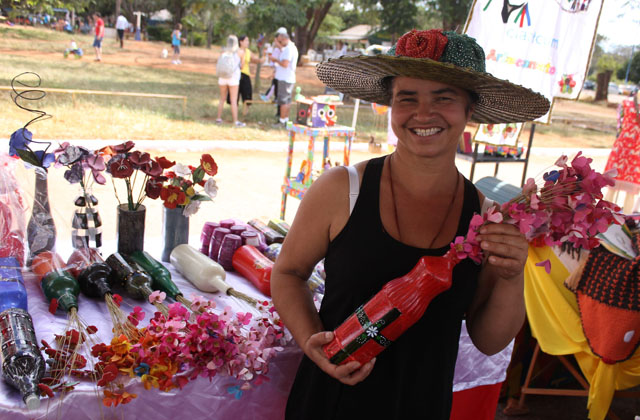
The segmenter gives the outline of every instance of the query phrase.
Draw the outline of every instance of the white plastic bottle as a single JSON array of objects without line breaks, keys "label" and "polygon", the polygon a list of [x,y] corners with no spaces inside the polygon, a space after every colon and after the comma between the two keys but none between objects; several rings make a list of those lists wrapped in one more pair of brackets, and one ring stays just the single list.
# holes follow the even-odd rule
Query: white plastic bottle
[{"label": "white plastic bottle", "polygon": [[219,291],[226,294],[230,287],[225,281],[226,273],[222,266],[197,250],[193,247],[187,244],[181,244],[174,248],[170,255],[170,262],[185,278],[201,291],[213,293]]}]

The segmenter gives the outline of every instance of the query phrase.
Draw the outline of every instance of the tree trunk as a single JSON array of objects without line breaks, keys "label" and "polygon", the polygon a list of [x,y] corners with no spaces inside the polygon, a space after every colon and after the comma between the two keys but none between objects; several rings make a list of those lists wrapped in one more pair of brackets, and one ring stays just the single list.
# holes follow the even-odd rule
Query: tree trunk
[{"label": "tree trunk", "polygon": [[307,9],[306,16],[307,20],[305,25],[296,27],[295,42],[299,52],[298,61],[300,64],[301,56],[307,53],[308,49],[311,48],[322,22],[326,16],[334,1],[328,1],[317,9],[311,8]]},{"label": "tree trunk", "polygon": [[602,100],[606,101],[608,98],[608,86],[612,73],[611,69],[597,74],[597,88],[596,92],[595,101],[602,101]]},{"label": "tree trunk", "polygon": [[214,21],[210,20],[207,27],[207,49],[211,49],[212,42],[213,22]]},{"label": "tree trunk", "polygon": [[120,15],[121,5],[121,1],[123,0],[116,0],[115,5],[115,14],[116,18]]}]

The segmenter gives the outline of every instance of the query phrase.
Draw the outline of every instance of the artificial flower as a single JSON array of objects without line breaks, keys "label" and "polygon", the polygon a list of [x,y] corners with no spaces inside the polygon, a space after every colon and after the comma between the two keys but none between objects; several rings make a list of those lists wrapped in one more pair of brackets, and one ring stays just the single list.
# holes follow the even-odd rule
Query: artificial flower
[{"label": "artificial flower", "polygon": [[200,207],[201,203],[201,201],[190,201],[185,207],[182,214],[186,217],[189,217],[196,213]]},{"label": "artificial flower", "polygon": [[109,168],[108,170],[114,178],[119,178],[121,179],[128,178],[132,175],[134,171],[134,167],[131,161],[125,157],[121,159],[113,160],[109,162]]},{"label": "artificial flower", "polygon": [[139,169],[151,161],[151,158],[148,152],[133,151],[129,156],[130,161],[135,165],[135,167]]},{"label": "artificial flower", "polygon": [[216,175],[218,170],[218,166],[213,158],[210,154],[203,154],[200,161],[201,166],[207,175],[212,176],[212,177]]},{"label": "artificial flower", "polygon": [[186,199],[185,193],[177,187],[170,185],[162,188],[160,196],[164,203],[165,207],[170,208],[175,208],[179,205],[184,203]]},{"label": "artificial flower", "polygon": [[214,178],[210,178],[205,182],[204,189],[205,193],[211,198],[215,198],[216,197],[218,192],[218,188],[216,180]]},{"label": "artificial flower", "polygon": [[155,290],[157,291],[154,291],[150,294],[148,299],[150,303],[162,303],[166,298],[166,293],[161,291]]},{"label": "artificial flower", "polygon": [[177,163],[173,166],[172,170],[177,176],[184,177],[190,176],[192,173],[191,168],[190,170],[188,166],[178,163]]},{"label": "artificial flower", "polygon": [[145,192],[147,196],[152,199],[157,199],[160,195],[164,181],[168,179],[165,177],[153,177],[147,181],[145,188]]},{"label": "artificial flower", "polygon": [[170,161],[166,158],[164,157],[160,157],[156,159],[159,165],[160,165],[162,169],[166,169],[170,168],[175,165],[176,162],[174,161]]}]

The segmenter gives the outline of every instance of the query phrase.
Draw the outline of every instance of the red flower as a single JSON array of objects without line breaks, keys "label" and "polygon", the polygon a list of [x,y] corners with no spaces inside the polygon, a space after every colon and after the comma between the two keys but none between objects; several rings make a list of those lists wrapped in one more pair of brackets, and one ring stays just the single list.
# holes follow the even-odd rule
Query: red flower
[{"label": "red flower", "polygon": [[129,151],[135,146],[134,142],[130,141],[125,142],[119,145],[113,146],[110,147],[117,153],[125,153]]},{"label": "red flower", "polygon": [[98,330],[96,326],[88,326],[86,329],[87,333],[89,334],[93,334],[97,332]]},{"label": "red flower", "polygon": [[118,178],[126,178],[130,177],[133,173],[134,169],[131,160],[124,158],[126,159],[118,159],[112,162],[110,160],[109,167],[110,171],[113,177]]},{"label": "red flower", "polygon": [[50,387],[42,383],[40,383],[39,382],[38,387],[42,394],[46,395],[50,398],[52,398],[55,396],[50,388]]},{"label": "red flower", "polygon": [[164,202],[164,206],[168,208],[175,208],[179,205],[184,204],[186,200],[186,196],[184,192],[179,188],[171,185],[163,187],[160,197]]},{"label": "red flower", "polygon": [[192,173],[193,172],[197,169],[197,168],[191,165],[188,165],[188,166]]},{"label": "red flower", "polygon": [[118,294],[113,294],[112,297],[113,302],[114,302],[119,308],[122,301],[122,297]]},{"label": "red flower", "polygon": [[168,179],[172,179],[176,177],[176,175],[173,171],[169,171],[165,173],[165,175]]},{"label": "red flower", "polygon": [[157,199],[160,195],[164,181],[168,179],[165,177],[156,177],[148,180],[148,181],[145,187],[145,192],[147,196],[152,199]]},{"label": "red flower", "polygon": [[448,41],[447,37],[438,29],[421,31],[413,30],[404,35],[398,40],[396,48],[396,56],[404,56],[416,58],[427,58],[438,61],[443,53]]},{"label": "red flower", "polygon": [[175,165],[175,161],[170,161],[166,158],[164,157],[161,157],[157,158],[157,160],[158,164],[164,169],[166,169],[170,168]]},{"label": "red flower", "polygon": [[153,160],[150,160],[150,161],[140,168],[144,173],[150,176],[158,176],[162,174],[163,170],[159,163]]},{"label": "red flower", "polygon": [[115,363],[109,363],[103,370],[101,379],[97,383],[97,385],[103,387],[115,380],[119,371]]},{"label": "red flower", "polygon": [[149,153],[137,151],[133,151],[128,157],[131,161],[136,167],[141,168],[152,160],[150,156]]},{"label": "red flower", "polygon": [[202,167],[206,174],[211,175],[209,176],[214,176],[217,174],[218,168],[217,164],[213,158],[210,154],[203,154],[200,161]]}]

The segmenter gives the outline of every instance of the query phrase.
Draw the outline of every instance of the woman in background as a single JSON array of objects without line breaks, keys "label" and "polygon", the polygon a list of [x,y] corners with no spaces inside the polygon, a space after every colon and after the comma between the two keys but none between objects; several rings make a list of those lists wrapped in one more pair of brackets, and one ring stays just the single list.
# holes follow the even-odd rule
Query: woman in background
[{"label": "woman in background", "polygon": [[238,54],[238,38],[234,35],[228,35],[226,47],[222,54],[231,54],[233,58],[234,62],[233,66],[234,70],[230,78],[219,77],[218,81],[220,92],[216,123],[222,123],[222,113],[225,99],[229,94],[232,117],[236,127],[244,127],[246,124],[238,120],[238,95],[240,80],[240,58]]}]

